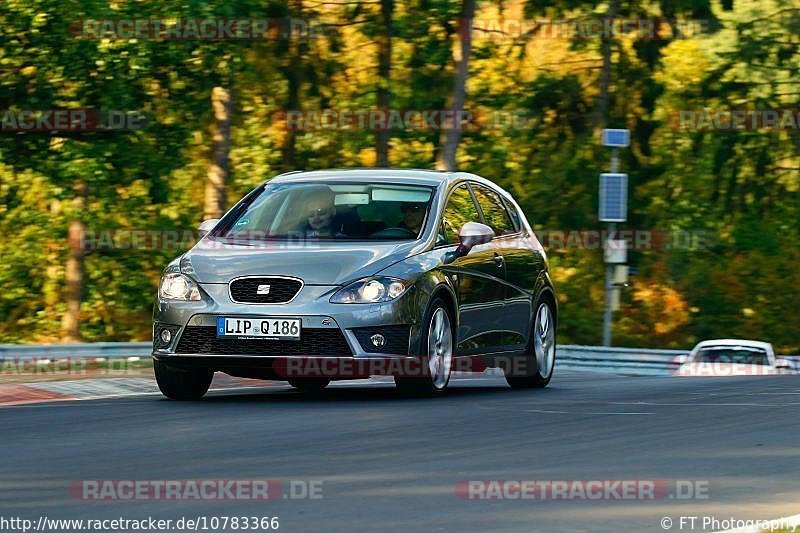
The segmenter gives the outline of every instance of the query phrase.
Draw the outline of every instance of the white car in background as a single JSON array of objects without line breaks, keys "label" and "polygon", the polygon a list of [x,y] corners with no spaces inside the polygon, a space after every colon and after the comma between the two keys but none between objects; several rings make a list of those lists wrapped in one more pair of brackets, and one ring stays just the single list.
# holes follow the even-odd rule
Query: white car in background
[{"label": "white car in background", "polygon": [[678,376],[740,376],[794,374],[792,362],[787,359],[776,357],[771,343],[750,340],[734,339],[717,339],[703,341],[697,344],[688,355],[679,357],[677,361],[680,365],[674,374]]}]

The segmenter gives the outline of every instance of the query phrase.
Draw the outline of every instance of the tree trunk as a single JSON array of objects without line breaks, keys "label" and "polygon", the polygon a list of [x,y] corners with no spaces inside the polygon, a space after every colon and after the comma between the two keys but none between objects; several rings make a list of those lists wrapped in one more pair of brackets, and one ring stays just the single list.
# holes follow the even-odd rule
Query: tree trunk
[{"label": "tree trunk", "polygon": [[[63,297],[62,288],[65,279],[64,269],[66,265],[61,262],[63,247],[63,243],[58,239],[47,239],[44,249],[45,253],[44,258],[47,265],[45,269],[45,277],[42,289],[42,293],[44,304],[44,315],[47,323],[52,324],[64,319],[59,308]],[[56,223],[62,215],[62,205],[59,200],[53,199],[50,204],[50,219]],[[58,336],[60,332],[48,331],[48,335]]]},{"label": "tree trunk", "polygon": [[81,342],[80,319],[81,302],[84,288],[84,251],[81,245],[82,237],[86,228],[81,218],[86,207],[86,197],[88,193],[88,188],[85,182],[79,181],[75,188],[75,196],[72,202],[72,218],[68,230],[68,254],[65,269],[66,292],[65,290],[66,311],[62,318],[62,339],[66,342]]},{"label": "tree trunk", "polygon": [[[391,59],[392,41],[394,0],[380,0],[381,10],[381,21],[384,31],[378,38],[378,75],[377,104],[379,109],[388,110],[391,104],[390,80],[391,74]],[[390,132],[386,130],[376,131],[376,163],[378,167],[389,167],[389,150]]]},{"label": "tree trunk", "polygon": [[[297,42],[290,42],[291,49],[290,54],[289,64],[286,70],[287,83],[288,87],[286,104],[285,109],[288,111],[300,111],[300,89],[302,81],[302,68],[300,52]],[[281,145],[282,165],[284,171],[288,171],[297,170],[297,164],[295,155],[295,151],[297,133],[294,129],[287,129]]]},{"label": "tree trunk", "polygon": [[[600,129],[604,128],[607,122],[607,118],[609,103],[609,92],[611,72],[611,66],[612,40],[611,36],[606,36],[602,42],[602,66],[599,78],[599,91],[593,116],[593,123],[596,129]],[[611,0],[605,18],[608,19],[613,19],[616,15],[618,8],[618,0]]]},{"label": "tree trunk", "polygon": [[[475,10],[475,0],[463,0],[462,9],[458,23],[458,39],[454,51],[455,73],[453,90],[449,110],[457,113],[463,110],[466,97],[466,85],[469,69],[469,62],[472,46],[472,21]],[[454,128],[443,130],[441,136],[441,151],[436,166],[438,170],[456,171],[456,154],[461,135],[460,125],[456,122]]]},{"label": "tree trunk", "polygon": [[[300,96],[303,79],[303,60],[301,44],[297,39],[290,39],[288,45],[289,61],[285,70],[287,82],[287,97],[284,109],[288,111],[299,111],[301,107]],[[299,170],[296,155],[296,147],[297,131],[287,128],[281,144],[282,167],[284,172]],[[305,16],[302,0],[295,0],[291,2],[290,16],[303,20]]]},{"label": "tree trunk", "polygon": [[205,190],[204,213],[204,219],[219,218],[226,210],[227,205],[226,196],[226,188],[229,172],[229,161],[232,101],[230,91],[226,87],[217,86],[212,89],[211,96],[211,103],[214,116],[212,139],[213,144],[212,151],[212,160],[208,172]]}]

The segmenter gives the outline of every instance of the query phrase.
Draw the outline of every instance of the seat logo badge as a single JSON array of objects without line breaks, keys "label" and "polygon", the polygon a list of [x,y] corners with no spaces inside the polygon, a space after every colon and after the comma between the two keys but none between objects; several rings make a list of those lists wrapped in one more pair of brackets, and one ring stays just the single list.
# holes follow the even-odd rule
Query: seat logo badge
[{"label": "seat logo badge", "polygon": [[270,287],[272,287],[268,284],[264,284],[262,285],[258,285],[256,293],[259,295],[268,295],[270,292]]},{"label": "seat logo badge", "polygon": [[372,343],[375,347],[380,347],[384,346],[385,342],[385,339],[383,335],[379,334],[375,334],[370,337],[370,339]]}]

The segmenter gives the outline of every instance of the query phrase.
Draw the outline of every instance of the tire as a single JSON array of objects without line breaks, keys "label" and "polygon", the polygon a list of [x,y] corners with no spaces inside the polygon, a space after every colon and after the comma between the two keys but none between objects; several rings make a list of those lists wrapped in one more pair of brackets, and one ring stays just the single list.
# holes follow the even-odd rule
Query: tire
[{"label": "tire", "polygon": [[164,396],[174,400],[197,400],[203,397],[209,388],[213,377],[213,372],[202,369],[180,369],[169,366],[161,361],[154,359],[154,370],[157,383],[160,390]]},{"label": "tire", "polygon": [[321,391],[330,383],[330,379],[324,378],[318,378],[314,377],[310,378],[306,377],[307,378],[297,378],[289,379],[288,381],[291,386],[307,394],[319,393]]},{"label": "tire", "polygon": [[548,300],[540,298],[537,303],[529,342],[524,359],[524,367],[522,372],[515,372],[515,368],[506,369],[506,381],[513,388],[545,388],[551,380],[555,364],[556,352],[556,330],[557,322],[553,306]]},{"label": "tire", "polygon": [[424,329],[421,339],[420,358],[422,376],[407,377],[395,376],[395,383],[397,388],[402,394],[414,396],[430,396],[444,393],[449,383],[452,369],[452,361],[454,341],[453,319],[443,299],[437,297],[433,299],[426,312],[423,319]]}]

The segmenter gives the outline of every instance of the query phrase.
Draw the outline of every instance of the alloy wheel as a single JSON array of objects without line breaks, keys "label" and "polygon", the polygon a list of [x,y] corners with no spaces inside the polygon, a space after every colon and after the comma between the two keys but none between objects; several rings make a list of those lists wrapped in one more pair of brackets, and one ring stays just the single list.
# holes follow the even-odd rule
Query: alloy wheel
[{"label": "alloy wheel", "polygon": [[450,320],[448,315],[444,308],[438,307],[432,315],[428,333],[428,364],[431,377],[434,387],[439,390],[444,388],[447,384],[451,370],[452,358],[452,334]]},{"label": "alloy wheel", "polygon": [[553,322],[552,312],[549,305],[545,303],[541,303],[537,310],[534,325],[534,349],[538,367],[538,372],[541,377],[547,379],[552,372],[555,358],[555,332]]}]

